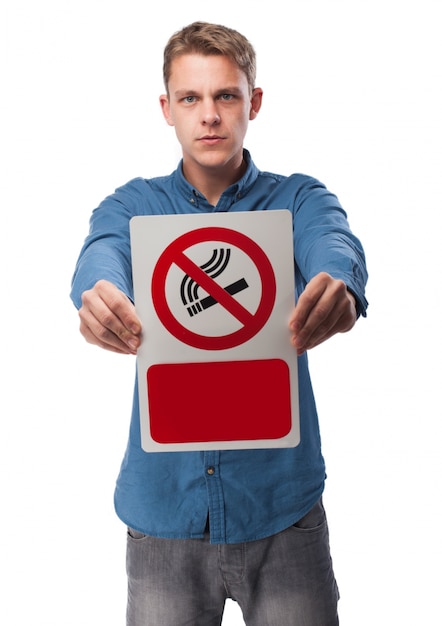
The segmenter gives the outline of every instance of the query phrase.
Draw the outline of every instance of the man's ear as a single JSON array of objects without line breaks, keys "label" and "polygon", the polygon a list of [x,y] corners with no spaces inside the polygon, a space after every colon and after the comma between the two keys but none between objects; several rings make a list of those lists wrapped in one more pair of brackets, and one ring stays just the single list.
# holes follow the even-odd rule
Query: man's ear
[{"label": "man's ear", "polygon": [[159,100],[163,115],[166,121],[170,126],[174,126],[174,124],[170,111],[169,99],[167,95],[163,94],[164,95],[160,95]]},{"label": "man's ear", "polygon": [[262,105],[263,91],[261,88],[255,88],[252,93],[251,102],[251,106],[249,115],[249,119],[251,120],[255,119]]}]

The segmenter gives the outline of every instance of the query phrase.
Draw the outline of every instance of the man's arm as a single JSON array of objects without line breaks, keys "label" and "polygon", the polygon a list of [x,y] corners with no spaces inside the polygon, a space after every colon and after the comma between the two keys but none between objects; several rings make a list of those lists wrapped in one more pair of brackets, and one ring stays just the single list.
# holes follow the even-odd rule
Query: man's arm
[{"label": "man's arm", "polygon": [[141,342],[141,325],[133,304],[133,290],[131,268],[130,235],[129,228],[130,219],[135,215],[141,214],[145,207],[145,182],[141,179],[134,179],[116,190],[113,194],[105,198],[92,213],[89,232],[82,247],[76,264],[71,286],[71,298],[80,315],[80,330],[85,339],[90,343],[111,351],[124,354],[135,354]]},{"label": "man's arm", "polygon": [[111,282],[104,280],[99,280],[92,288],[83,292],[82,297],[82,305],[79,309],[80,325],[80,331],[86,340],[88,342],[110,351],[123,354],[136,354],[141,341],[141,324],[131,300]]},{"label": "man's arm", "polygon": [[298,356],[327,340],[335,334],[349,331],[355,324],[357,317],[356,304],[355,299],[342,280],[332,278],[329,274],[323,272],[316,275],[307,285],[300,297],[289,322],[289,327],[291,331],[291,340],[297,351]]}]

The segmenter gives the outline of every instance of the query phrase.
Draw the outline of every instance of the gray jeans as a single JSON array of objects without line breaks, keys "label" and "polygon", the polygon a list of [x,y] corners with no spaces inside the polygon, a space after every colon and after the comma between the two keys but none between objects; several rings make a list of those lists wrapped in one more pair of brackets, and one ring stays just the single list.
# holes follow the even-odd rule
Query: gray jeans
[{"label": "gray jeans", "polygon": [[220,545],[209,543],[208,535],[203,539],[158,539],[128,529],[127,548],[128,596],[127,626],[220,626],[226,598],[232,598],[240,605],[246,626],[338,626],[337,606],[339,595],[333,572],[325,511],[321,499],[305,517],[296,524],[282,532],[268,538],[247,543]]}]

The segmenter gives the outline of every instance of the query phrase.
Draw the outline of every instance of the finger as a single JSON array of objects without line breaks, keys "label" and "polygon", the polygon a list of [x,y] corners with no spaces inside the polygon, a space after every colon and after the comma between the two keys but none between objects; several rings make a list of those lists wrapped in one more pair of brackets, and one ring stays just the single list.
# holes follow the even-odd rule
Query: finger
[{"label": "finger", "polygon": [[80,329],[87,340],[103,347],[116,349],[125,353],[136,352],[140,342],[141,325],[136,315],[133,305],[126,296],[112,285],[100,281],[93,289],[84,292],[82,298],[83,305],[79,311],[81,322]]},{"label": "finger", "polygon": [[336,324],[338,319],[336,312],[331,305],[321,301],[321,303],[312,308],[308,317],[303,327],[298,332],[294,332],[292,336],[292,342],[299,354],[324,341]]},{"label": "finger", "polygon": [[293,336],[292,341],[299,354],[320,344],[327,340],[335,334],[349,331],[354,325],[356,321],[356,310],[354,300],[352,296],[346,293],[336,299],[332,298],[327,301],[324,297],[312,312],[301,332]]},{"label": "finger", "polygon": [[[323,281],[321,284],[315,284],[310,283],[299,299],[290,323],[290,327],[292,334],[292,344],[299,350],[304,351],[313,333],[318,332],[318,328],[322,323],[326,329],[327,323],[327,319],[333,311],[333,305],[329,298],[325,297],[326,285]],[[319,329],[321,334],[326,330]]]},{"label": "finger", "polygon": [[305,289],[299,298],[290,321],[290,327],[295,333],[300,331],[306,323],[312,311],[317,304],[319,300],[323,295],[327,288],[328,283],[331,278],[326,273],[321,273],[314,277],[307,285]]},{"label": "finger", "polygon": [[304,344],[297,350],[302,353],[306,351],[314,348],[323,343],[329,339],[334,335],[339,332],[339,326],[340,328],[339,319],[335,324],[330,320],[328,320],[328,323],[318,327],[315,332],[310,335],[306,340]]},{"label": "finger", "polygon": [[113,352],[121,354],[132,354],[127,345],[121,342],[117,346],[115,341],[101,340],[99,336],[92,330],[82,321],[80,325],[80,331],[83,336],[88,343],[92,344],[107,350]]},{"label": "finger", "polygon": [[131,353],[136,353],[139,343],[139,338],[129,333],[117,319],[113,319],[114,317],[111,312],[105,313],[105,308],[98,307],[98,317],[90,310],[82,307],[79,311],[80,321],[80,330],[86,341],[111,351],[128,354]]},{"label": "finger", "polygon": [[95,288],[96,292],[107,307],[114,315],[120,324],[121,323],[125,329],[134,335],[141,334],[141,324],[136,314],[135,307],[123,292],[107,281],[101,280],[96,283]]}]

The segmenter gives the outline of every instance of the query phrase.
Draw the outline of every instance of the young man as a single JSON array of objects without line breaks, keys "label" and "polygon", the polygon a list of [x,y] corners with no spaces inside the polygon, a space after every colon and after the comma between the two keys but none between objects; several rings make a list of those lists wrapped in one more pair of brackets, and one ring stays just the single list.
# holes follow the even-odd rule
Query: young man
[{"label": "young man", "polygon": [[127,526],[128,626],[206,626],[220,624],[226,597],[238,601],[248,626],[330,626],[338,624],[338,592],[329,551],[327,523],[322,502],[325,474],[315,404],[309,376],[306,352],[336,333],[350,331],[359,315],[365,315],[367,303],[364,294],[367,277],[363,248],[351,231],[337,198],[315,179],[304,175],[282,176],[258,170],[243,145],[249,121],[255,119],[261,107],[263,91],[255,85],[255,55],[252,46],[241,34],[226,27],[198,22],[171,36],[164,53],[164,80],[167,93],[159,98],[166,122],[174,128],[182,149],[182,161],[172,175],[151,179],[135,179],[115,191],[92,214],[90,232],[82,248],[73,277],[72,298],[79,311],[82,333],[88,342],[121,354],[137,354],[142,332],[148,334],[149,328],[142,329],[133,304],[129,232],[129,219],[137,215],[288,209],[293,215],[297,302],[286,333],[298,356],[301,442],[296,448],[227,451],[147,453],[141,449],[138,396],[135,388],[129,441],[116,486],[115,499],[116,512]]}]

